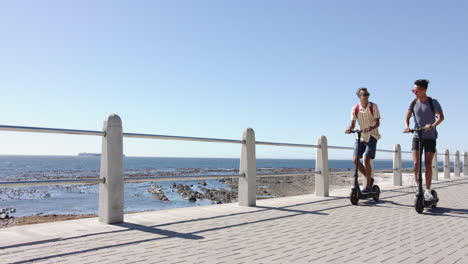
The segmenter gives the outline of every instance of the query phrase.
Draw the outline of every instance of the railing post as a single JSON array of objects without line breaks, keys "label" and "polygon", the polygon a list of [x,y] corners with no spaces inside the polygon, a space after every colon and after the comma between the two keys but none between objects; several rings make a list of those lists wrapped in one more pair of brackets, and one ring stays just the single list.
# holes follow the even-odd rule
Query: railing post
[{"label": "railing post", "polygon": [[454,170],[455,177],[460,177],[460,154],[458,150],[455,153]]},{"label": "railing post", "polygon": [[250,206],[248,207],[256,206],[256,151],[255,134],[253,128],[247,128],[243,133],[242,138],[244,142],[242,146],[240,162],[240,173],[245,175],[245,177],[239,177],[239,183],[238,193],[239,198],[238,200],[240,206]]},{"label": "railing post", "polygon": [[123,169],[123,148],[122,121],[118,115],[112,114],[104,121],[104,127],[105,135],[102,140],[102,148],[100,170],[100,177],[105,179],[105,182],[99,186],[99,221],[103,223],[110,224],[122,223],[124,214],[124,192]]},{"label": "railing post", "polygon": [[317,144],[318,146],[316,156],[316,165],[315,186],[315,190],[316,196],[320,196],[327,197],[329,196],[329,180],[328,173],[329,175],[328,158],[328,147],[327,140],[326,136],[320,136],[317,140]]},{"label": "railing post", "polygon": [[447,148],[444,153],[444,178],[449,179],[450,177],[450,156],[449,151]]},{"label": "railing post", "polygon": [[465,178],[466,177],[468,176],[468,152],[464,152],[463,170],[463,174]]},{"label": "railing post", "polygon": [[393,161],[393,182],[394,186],[402,186],[402,158],[401,147],[399,144],[395,144],[394,146]]},{"label": "railing post", "polygon": [[435,152],[433,156],[432,165],[432,180],[437,181],[438,181],[438,163],[437,152]]}]

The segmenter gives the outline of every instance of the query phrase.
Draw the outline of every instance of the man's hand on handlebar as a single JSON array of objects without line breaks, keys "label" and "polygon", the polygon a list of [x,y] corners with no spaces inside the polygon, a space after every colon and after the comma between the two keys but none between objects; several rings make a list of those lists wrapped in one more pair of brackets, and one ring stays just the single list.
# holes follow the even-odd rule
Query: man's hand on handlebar
[{"label": "man's hand on handlebar", "polygon": [[360,133],[369,132],[372,130],[369,128],[367,128],[363,130],[357,130],[359,129],[354,130],[350,128],[349,128],[344,132],[347,134],[356,133]]},{"label": "man's hand on handlebar", "polygon": [[407,127],[404,129],[403,133],[412,133],[416,131],[428,131],[432,129],[433,128],[431,124],[426,124],[424,127],[420,128],[411,129]]},{"label": "man's hand on handlebar", "polygon": [[427,131],[431,130],[432,129],[432,125],[431,124],[427,124],[424,126],[424,130]]}]

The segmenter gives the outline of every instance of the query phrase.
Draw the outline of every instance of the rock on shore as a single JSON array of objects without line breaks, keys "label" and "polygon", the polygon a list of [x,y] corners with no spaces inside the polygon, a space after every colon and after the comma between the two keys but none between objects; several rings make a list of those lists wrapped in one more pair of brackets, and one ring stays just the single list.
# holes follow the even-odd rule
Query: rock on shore
[{"label": "rock on shore", "polygon": [[156,199],[160,200],[164,202],[169,202],[169,200],[160,186],[154,184],[150,186],[147,191]]},{"label": "rock on shore", "polygon": [[174,184],[173,186],[181,196],[191,202],[194,202],[198,200],[202,200],[206,199],[210,200],[214,203],[218,204],[225,203],[229,203],[235,201],[237,198],[237,191],[228,190],[224,189],[211,189],[199,186],[202,192],[194,191],[191,186],[183,184]]}]

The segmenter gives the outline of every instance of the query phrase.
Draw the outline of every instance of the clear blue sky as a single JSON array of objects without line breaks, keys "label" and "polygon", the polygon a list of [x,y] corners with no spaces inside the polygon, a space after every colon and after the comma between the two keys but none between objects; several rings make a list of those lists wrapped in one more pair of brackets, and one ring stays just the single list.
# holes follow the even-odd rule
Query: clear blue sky
[{"label": "clear blue sky", "polygon": [[[415,79],[426,78],[431,81],[428,94],[440,101],[447,119],[439,128],[439,151],[444,149],[468,151],[468,141],[465,136],[468,126],[467,110],[468,90],[466,86],[468,69],[468,5],[466,1],[179,1],[32,1],[2,1],[0,12],[0,124],[99,130],[105,117],[112,113],[120,115],[126,132],[238,139],[247,126],[255,129],[257,140],[315,144],[318,135],[326,135],[331,145],[352,146],[354,138],[343,133],[349,123],[350,109],[357,101],[355,90],[363,85],[369,88],[372,101],[378,104],[382,113],[380,149],[390,149],[399,142],[406,151],[410,148],[410,135],[402,134],[404,115],[413,96],[410,90]],[[99,152],[101,139],[96,137],[0,132],[0,154],[29,154],[74,155],[79,152]],[[165,141],[137,139],[125,139],[125,154],[138,156],[239,157],[239,145]],[[257,147],[258,158],[315,158],[315,150],[270,147]],[[349,158],[351,151],[330,151],[331,158]],[[378,153],[381,158],[390,156]]]}]

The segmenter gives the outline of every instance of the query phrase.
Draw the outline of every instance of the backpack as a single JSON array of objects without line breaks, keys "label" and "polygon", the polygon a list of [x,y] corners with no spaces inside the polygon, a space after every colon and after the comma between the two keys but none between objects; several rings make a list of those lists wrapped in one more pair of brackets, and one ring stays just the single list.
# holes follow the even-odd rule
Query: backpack
[{"label": "backpack", "polygon": [[[434,115],[435,115],[435,112],[433,103],[433,99],[430,97],[428,97],[428,102],[429,100],[430,107]],[[417,101],[417,98],[413,100],[410,107],[411,111],[414,117],[414,108]]]},{"label": "backpack", "polygon": [[[355,106],[354,111],[355,117],[358,118],[358,114],[360,109],[360,105],[359,103]],[[372,102],[369,102],[370,106],[370,111],[373,117],[374,112],[373,110],[373,106]]]}]

